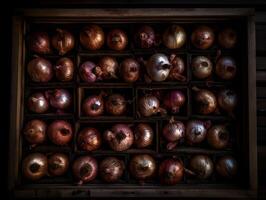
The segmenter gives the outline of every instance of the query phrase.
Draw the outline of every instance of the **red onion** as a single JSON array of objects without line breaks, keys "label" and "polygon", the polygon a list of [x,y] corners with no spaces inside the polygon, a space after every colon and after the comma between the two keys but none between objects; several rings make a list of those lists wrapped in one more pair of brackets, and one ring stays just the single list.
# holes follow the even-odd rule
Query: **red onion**
[{"label": "red onion", "polygon": [[33,181],[39,180],[47,174],[47,160],[46,156],[40,153],[31,153],[33,154],[29,154],[26,158],[24,158],[22,165],[22,173],[24,176],[26,178]]},{"label": "red onion", "polygon": [[123,30],[119,29],[114,29],[110,31],[107,36],[107,45],[110,49],[120,51],[125,49],[128,43],[128,39],[126,34]]},{"label": "red onion", "polygon": [[52,142],[57,145],[66,145],[71,141],[73,134],[72,128],[71,124],[66,121],[62,120],[55,120],[48,126],[47,133],[48,136],[51,141]]},{"label": "red onion", "polygon": [[145,148],[151,145],[153,141],[154,135],[154,134],[153,130],[151,126],[145,123],[141,123],[137,125],[134,131],[134,143],[137,148]]},{"label": "red onion", "polygon": [[129,169],[131,173],[132,176],[141,181],[143,181],[152,177],[153,176],[154,176],[156,169],[156,163],[154,159],[154,158],[147,154],[142,154],[140,155],[135,155],[131,160],[129,165]]},{"label": "red onion", "polygon": [[217,98],[218,100],[219,107],[221,108],[228,113],[228,114],[233,115],[233,112],[237,105],[237,95],[234,90],[229,89],[225,89],[220,91]]},{"label": "red onion", "polygon": [[112,130],[106,130],[104,133],[104,138],[108,143],[111,149],[112,149],[115,151],[124,151],[130,148],[132,145],[134,141],[134,136],[132,131],[127,124],[116,124],[110,129]]},{"label": "red onion", "polygon": [[207,138],[207,142],[208,140],[209,145],[216,149],[223,149],[227,147],[229,142],[230,136],[229,138],[229,133],[225,126],[223,125],[213,125],[208,131]]},{"label": "red onion", "polygon": [[137,45],[141,48],[150,48],[154,46],[155,45],[155,41],[156,37],[155,38],[155,33],[152,27],[147,25],[142,25],[144,26],[141,26],[135,35],[135,41]]},{"label": "red onion", "polygon": [[103,180],[108,183],[112,183],[116,182],[120,179],[123,174],[125,167],[125,165],[123,161],[118,159],[114,157],[108,157],[101,161],[99,168],[100,174],[100,175]]},{"label": "red onion", "polygon": [[208,130],[211,124],[210,121],[202,122],[204,121],[196,120],[189,120],[186,127],[186,140],[188,144],[193,145],[201,143],[206,137],[207,133],[207,128]]},{"label": "red onion", "polygon": [[66,30],[60,29],[56,29],[56,33],[53,35],[52,40],[52,46],[58,51],[59,55],[63,55],[72,50],[73,49],[75,44],[75,40],[73,34]]},{"label": "red onion", "polygon": [[26,140],[31,144],[34,145],[38,144],[42,144],[46,139],[46,130],[47,126],[45,122],[41,120],[35,119],[34,119],[30,121],[25,125],[23,132],[24,135]]},{"label": "red onion", "polygon": [[34,32],[30,34],[29,39],[29,49],[34,52],[40,54],[47,54],[51,53],[50,43],[50,39],[48,34],[45,32]]},{"label": "red onion", "polygon": [[102,141],[101,136],[97,129],[93,128],[84,128],[78,135],[77,139],[77,143],[79,147],[83,150],[88,151],[93,151],[99,149],[101,145]]},{"label": "red onion", "polygon": [[80,41],[82,46],[87,49],[92,50],[97,50],[101,48],[104,44],[104,42],[105,38],[104,33],[101,27],[97,25],[90,25],[85,27],[84,27],[80,34]]},{"label": "red onion", "polygon": [[98,171],[98,165],[96,159],[90,156],[82,156],[80,157],[74,161],[72,168],[74,177],[79,181],[78,184],[81,185],[84,183],[90,182],[96,178]]},{"label": "red onion", "polygon": [[72,103],[72,98],[70,94],[67,90],[63,89],[56,89],[52,90],[49,90],[45,92],[47,99],[49,99],[50,105],[54,108],[59,109],[57,110],[61,111],[69,109]]},{"label": "red onion", "polygon": [[159,167],[159,175],[161,184],[168,185],[174,185],[182,181],[184,174],[184,167],[182,161],[180,161],[172,159],[167,159],[162,162]]},{"label": "red onion", "polygon": [[168,78],[171,80],[173,80],[186,81],[186,77],[184,76],[183,75],[183,74],[185,70],[185,64],[182,58],[174,54],[172,54],[169,59],[170,62],[172,66],[170,70]]},{"label": "red onion", "polygon": [[37,57],[29,62],[27,66],[27,70],[30,78],[31,78],[32,81],[37,82],[47,82],[51,80],[53,76],[53,71],[51,62],[43,58],[39,57]]},{"label": "red onion", "polygon": [[90,82],[95,82],[97,80],[101,80],[102,71],[100,67],[96,66],[95,63],[94,63],[90,61],[86,61],[80,66],[79,71],[80,78],[85,82],[92,83]]},{"label": "red onion", "polygon": [[68,156],[62,153],[55,153],[49,157],[48,158],[48,164],[49,174],[53,176],[60,176],[64,175],[67,171],[69,166],[69,160]]},{"label": "red onion", "polygon": [[164,99],[163,103],[164,107],[172,113],[175,114],[175,113],[179,113],[180,109],[185,103],[186,99],[185,95],[181,91],[177,90],[171,90],[173,91],[169,91]]},{"label": "red onion", "polygon": [[138,80],[140,76],[140,66],[138,62],[134,59],[132,58],[128,58],[124,60],[123,60],[120,66],[120,72],[122,79],[126,82],[134,82]]},{"label": "red onion", "polygon": [[230,57],[227,56],[219,58],[216,64],[216,72],[217,76],[221,78],[222,79],[227,80],[231,80],[235,77],[236,73],[236,64],[234,59]]},{"label": "red onion", "polygon": [[93,117],[102,115],[104,111],[104,106],[103,95],[102,93],[99,95],[94,95],[90,96],[84,100],[82,107],[82,112],[83,110],[84,115],[88,116],[92,116]]},{"label": "red onion", "polygon": [[118,69],[118,65],[117,61],[114,57],[110,56],[103,56],[99,61],[98,66],[100,67],[101,71],[101,78],[103,78],[105,80],[113,79],[117,79],[118,77],[117,78]]},{"label": "red onion", "polygon": [[74,64],[71,59],[70,59],[66,57],[62,57],[64,58],[60,58],[56,63],[55,68],[55,73],[56,77],[58,80],[63,82],[70,81],[73,79],[74,73]]},{"label": "red onion", "polygon": [[125,99],[122,95],[118,94],[113,94],[109,96],[105,103],[105,108],[106,112],[110,114],[115,116],[119,116],[125,114],[126,110],[126,108],[127,104]]},{"label": "red onion", "polygon": [[216,163],[216,172],[222,177],[227,179],[231,179],[235,177],[237,175],[238,169],[238,164],[234,157],[230,156],[224,156],[220,158],[219,158],[217,162]]},{"label": "red onion", "polygon": [[195,98],[194,98],[197,105],[197,110],[199,114],[207,115],[208,114],[214,113],[215,110],[216,112],[217,106],[217,101],[215,96],[211,91],[204,89],[193,88],[196,92]]},{"label": "red onion", "polygon": [[192,175],[196,176],[199,179],[206,179],[210,177],[212,175],[213,171],[213,163],[209,156],[203,155],[195,155],[190,159],[189,166],[189,170],[191,174]]},{"label": "red onion", "polygon": [[212,62],[207,57],[203,56],[198,56],[194,58],[193,59],[191,64],[193,76],[199,79],[204,79],[210,77],[212,73],[212,67],[213,69]]},{"label": "red onion", "polygon": [[202,25],[204,26],[200,26],[194,30],[191,36],[191,40],[193,45],[197,48],[202,49],[209,49],[207,48],[211,47],[214,42],[215,36],[212,28]]},{"label": "red onion", "polygon": [[167,28],[165,32],[163,34],[163,42],[166,47],[170,49],[175,49],[180,48],[185,44],[186,40],[186,33],[184,29],[180,26],[176,25],[171,25],[171,26]]},{"label": "red onion", "polygon": [[43,93],[38,92],[33,94],[29,97],[28,102],[28,106],[29,110],[35,113],[45,113],[49,108],[49,104],[47,100],[43,94]]},{"label": "red onion", "polygon": [[149,117],[153,115],[156,115],[157,113],[166,114],[166,111],[162,108],[160,108],[160,104],[158,99],[155,96],[146,94],[147,95],[145,95],[139,99],[138,104],[138,109],[140,114],[145,117]]},{"label": "red onion", "polygon": [[218,37],[218,41],[220,45],[224,48],[228,48],[227,49],[235,47],[235,46],[237,42],[237,35],[236,31],[230,28],[226,28],[224,29],[219,33]]}]

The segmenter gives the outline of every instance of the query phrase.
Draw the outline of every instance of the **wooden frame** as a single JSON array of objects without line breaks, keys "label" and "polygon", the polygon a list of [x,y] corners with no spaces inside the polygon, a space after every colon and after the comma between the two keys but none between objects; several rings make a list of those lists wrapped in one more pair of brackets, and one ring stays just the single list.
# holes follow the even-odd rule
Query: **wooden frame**
[{"label": "wooden frame", "polygon": [[[13,16],[13,29],[12,74],[11,103],[10,111],[11,113],[10,123],[9,154],[9,186],[10,194],[15,197],[100,197],[162,197],[208,197],[212,198],[216,197],[231,198],[255,198],[257,191],[257,156],[256,123],[256,85],[255,40],[254,9],[216,9],[212,8],[200,9],[172,9],[168,8],[158,9],[150,9],[145,9],[48,9],[17,10],[17,16]],[[210,17],[217,20],[224,19],[235,19],[240,18],[245,20],[247,24],[247,29],[246,31],[248,39],[247,43],[248,55],[247,61],[248,65],[248,69],[246,73],[247,89],[247,98],[248,119],[247,118],[248,136],[247,141],[248,147],[245,151],[248,164],[249,178],[249,183],[248,188],[236,188],[224,189],[207,186],[198,187],[194,185],[175,188],[159,187],[158,186],[142,188],[138,186],[132,187],[113,187],[105,186],[101,187],[71,186],[53,185],[50,187],[38,185],[30,187],[22,187],[18,185],[19,167],[21,152],[20,148],[21,142],[21,138],[20,133],[22,125],[24,77],[23,68],[25,53],[24,37],[25,24],[28,19],[40,21],[58,22],[71,21],[85,21],[90,20],[110,22],[115,21],[143,21],[147,20],[151,21],[182,20],[192,19],[196,21],[198,19],[207,19]]]}]

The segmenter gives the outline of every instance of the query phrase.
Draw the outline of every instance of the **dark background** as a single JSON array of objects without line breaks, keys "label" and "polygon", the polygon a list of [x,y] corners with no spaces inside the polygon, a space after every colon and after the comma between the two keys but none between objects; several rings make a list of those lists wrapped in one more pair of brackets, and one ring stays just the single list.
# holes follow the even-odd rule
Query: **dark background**
[{"label": "dark background", "polygon": [[148,1],[142,0],[77,0],[23,0],[20,1],[10,0],[1,2],[1,22],[0,30],[1,37],[0,44],[2,61],[0,65],[0,70],[2,93],[0,99],[2,109],[0,113],[1,124],[0,129],[0,177],[1,189],[4,191],[1,193],[1,198],[8,195],[7,186],[8,177],[7,176],[8,147],[9,127],[9,105],[11,96],[10,95],[10,79],[12,71],[11,66],[11,27],[12,17],[15,13],[16,8],[42,8],[46,7],[53,8],[90,8],[94,7],[98,8],[109,7],[160,7],[175,7],[179,8],[186,7],[216,7],[220,8],[225,7],[229,8],[236,7],[253,7],[256,11],[256,47],[257,65],[255,66],[257,70],[257,89],[257,103],[257,127],[258,161],[259,194],[259,199],[266,199],[266,0],[152,0]]}]

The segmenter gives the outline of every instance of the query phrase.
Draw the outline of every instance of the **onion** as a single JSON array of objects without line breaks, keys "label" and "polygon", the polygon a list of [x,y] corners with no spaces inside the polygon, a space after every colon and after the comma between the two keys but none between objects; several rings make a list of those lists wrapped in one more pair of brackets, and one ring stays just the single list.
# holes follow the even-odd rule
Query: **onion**
[{"label": "onion", "polygon": [[72,98],[70,94],[67,90],[63,89],[56,89],[52,90],[49,90],[45,92],[47,99],[49,99],[50,105],[54,108],[59,109],[57,110],[61,111],[69,109],[72,103]]},{"label": "onion", "polygon": [[83,110],[84,115],[88,116],[92,116],[93,117],[102,115],[104,111],[104,106],[103,95],[102,93],[99,95],[94,95],[90,96],[84,100],[82,107],[82,112]]},{"label": "onion", "polygon": [[184,167],[182,162],[177,160],[171,159],[167,159],[162,162],[159,167],[159,175],[161,184],[168,185],[174,185],[182,181],[184,174]]},{"label": "onion", "polygon": [[82,46],[87,49],[92,50],[97,50],[101,48],[104,44],[104,42],[105,38],[104,33],[101,27],[97,25],[90,25],[85,27],[84,27],[80,34],[80,41]]},{"label": "onion", "polygon": [[176,25],[171,25],[171,26],[167,28],[165,32],[163,34],[163,43],[167,48],[171,49],[175,49],[180,48],[185,44],[186,40],[186,33],[184,29],[180,26]]},{"label": "onion", "polygon": [[50,39],[48,34],[45,32],[34,32],[30,34],[29,39],[29,49],[34,52],[40,54],[47,54],[51,53],[50,43]]},{"label": "onion", "polygon": [[219,33],[218,37],[218,41],[220,45],[224,48],[228,48],[227,49],[235,47],[237,40],[237,35],[236,31],[230,28],[226,28],[224,29]]},{"label": "onion", "polygon": [[115,151],[124,151],[130,148],[132,145],[134,141],[134,136],[132,131],[127,124],[116,124],[110,129],[112,130],[106,130],[104,133],[104,138],[108,143],[111,149],[112,149]]},{"label": "onion", "polygon": [[215,36],[212,28],[211,28],[207,26],[198,26],[193,32],[191,36],[191,40],[193,45],[197,48],[202,49],[207,49],[212,46],[212,45],[214,42]]},{"label": "onion", "polygon": [[216,149],[223,149],[227,147],[229,142],[230,136],[229,138],[229,133],[225,126],[223,125],[214,125],[216,126],[212,126],[208,131],[207,138],[207,142],[208,140],[209,145]]},{"label": "onion", "polygon": [[235,177],[237,175],[238,169],[238,164],[236,160],[231,156],[222,156],[216,163],[216,172],[222,177],[227,179],[231,179]]},{"label": "onion", "polygon": [[56,29],[56,33],[53,35],[52,40],[52,46],[58,51],[59,55],[63,55],[72,50],[73,49],[75,44],[75,40],[73,34],[66,30],[60,29]]},{"label": "onion", "polygon": [[35,119],[34,119],[30,121],[25,125],[23,132],[24,135],[26,140],[31,144],[34,145],[38,144],[42,144],[46,139],[46,130],[47,126],[45,122],[41,120]]},{"label": "onion", "polygon": [[156,168],[156,164],[154,158],[147,154],[143,154],[139,155],[135,155],[131,160],[129,166],[130,171],[132,176],[141,181],[143,181],[150,178],[155,174]]},{"label": "onion", "polygon": [[199,114],[201,114],[205,115],[213,113],[217,108],[217,101],[215,96],[211,91],[204,89],[193,88],[196,92],[195,98],[194,98],[197,105],[197,110]]},{"label": "onion", "polygon": [[202,122],[204,121],[196,120],[189,120],[186,127],[186,140],[188,144],[193,145],[201,143],[205,139],[207,134],[207,130],[210,126],[211,125],[210,121]]},{"label": "onion", "polygon": [[45,113],[49,108],[49,104],[47,100],[43,94],[43,93],[38,92],[33,94],[29,97],[28,102],[28,106],[29,110],[35,113]]},{"label": "onion", "polygon": [[227,56],[219,58],[216,64],[216,72],[217,76],[221,78],[222,79],[227,80],[231,80],[235,77],[236,73],[236,64],[234,59],[230,57]]},{"label": "onion", "polygon": [[88,151],[92,151],[96,150],[100,148],[102,142],[100,133],[99,133],[97,129],[93,128],[84,128],[78,135],[77,139],[77,143],[79,147],[83,150]]},{"label": "onion", "polygon": [[98,171],[98,165],[96,159],[90,156],[82,156],[80,157],[74,161],[72,168],[74,177],[79,181],[78,184],[81,185],[84,183],[90,182],[96,178]]},{"label": "onion", "polygon": [[64,57],[62,58],[61,58],[56,62],[55,71],[56,78],[60,81],[64,82],[72,80],[74,75],[74,64],[71,59],[67,58],[68,57]]},{"label": "onion", "polygon": [[180,109],[185,103],[186,99],[185,95],[181,91],[177,90],[173,90],[169,92],[168,92],[165,97],[163,103],[164,107],[172,113],[179,113]]},{"label": "onion", "polygon": [[123,30],[119,29],[114,29],[110,31],[107,36],[107,45],[110,49],[118,51],[124,50],[126,47],[128,43],[128,39],[126,34]]},{"label": "onion", "polygon": [[138,62],[134,59],[132,58],[128,58],[124,60],[123,60],[120,66],[120,72],[122,79],[126,82],[134,82],[138,80],[140,75],[140,66]]},{"label": "onion", "polygon": [[203,155],[195,155],[190,159],[189,166],[190,173],[195,176],[199,179],[207,179],[212,175],[213,171],[213,163],[209,156]]},{"label": "onion", "polygon": [[101,161],[99,168],[100,174],[100,175],[103,180],[108,183],[112,183],[116,182],[120,179],[123,174],[125,167],[125,165],[123,161],[118,159],[114,157],[108,157]]},{"label": "onion", "polygon": [[62,153],[55,153],[49,157],[48,158],[48,164],[49,174],[53,176],[60,176],[64,175],[67,171],[69,166],[69,157]]},{"label": "onion", "polygon": [[101,58],[98,64],[98,65],[100,68],[102,73],[100,74],[102,78],[106,80],[113,79],[117,79],[118,65],[117,61],[114,57],[110,56],[105,56]]},{"label": "onion", "polygon": [[22,165],[22,173],[24,176],[26,178],[33,181],[39,180],[47,174],[47,160],[46,156],[40,153],[31,153],[33,154],[29,154],[26,158],[24,158]]},{"label": "onion", "polygon": [[71,141],[73,134],[72,128],[71,123],[70,125],[67,121],[61,120],[55,120],[48,126],[47,133],[48,136],[51,141],[52,142],[57,145],[66,145]]},{"label": "onion", "polygon": [[168,150],[172,150],[177,145],[178,141],[179,141],[184,138],[185,134],[185,128],[184,124],[180,121],[174,121],[172,118],[169,123],[165,125],[162,132],[164,137],[167,141],[168,142],[167,147]]},{"label": "onion", "polygon": [[147,95],[145,95],[139,99],[138,104],[138,109],[140,114],[145,117],[149,117],[153,115],[156,115],[157,113],[166,114],[166,111],[162,108],[160,108],[160,104],[158,99],[155,96],[146,94]]},{"label": "onion", "polygon": [[53,71],[51,62],[43,58],[39,57],[37,57],[29,62],[27,66],[27,70],[30,78],[31,78],[32,81],[37,82],[47,82],[51,80],[53,76]]},{"label": "onion", "polygon": [[154,135],[154,134],[153,130],[151,126],[145,123],[141,123],[137,125],[134,131],[134,143],[137,148],[145,148],[151,145],[153,141]]},{"label": "onion", "polygon": [[218,100],[219,107],[223,109],[225,111],[230,115],[233,115],[233,112],[237,105],[237,95],[234,90],[228,89],[224,89],[220,91],[217,98]]},{"label": "onion", "polygon": [[154,46],[155,44],[155,40],[156,38],[155,33],[152,27],[147,25],[144,25],[139,28],[140,29],[136,32],[135,37],[135,41],[137,45],[141,48],[150,48]]},{"label": "onion", "polygon": [[94,63],[90,61],[86,61],[80,66],[79,70],[79,74],[81,78],[84,82],[89,82],[87,83],[95,82],[97,80],[101,80],[102,71],[100,67],[96,66],[95,63]]},{"label": "onion", "polygon": [[212,70],[213,66],[211,62],[207,57],[203,56],[198,56],[194,58],[193,59],[191,64],[193,76],[199,79],[203,79],[207,78],[212,75]]},{"label": "onion", "polygon": [[118,94],[113,94],[111,95],[110,95],[105,103],[105,108],[106,112],[110,114],[115,116],[119,116],[125,114],[126,110],[126,108],[127,104],[125,99],[122,95]]},{"label": "onion", "polygon": [[173,80],[186,81],[186,77],[184,76],[183,75],[183,74],[185,70],[185,64],[182,58],[174,54],[172,54],[169,59],[170,62],[172,66],[170,70],[168,78],[171,80]]}]

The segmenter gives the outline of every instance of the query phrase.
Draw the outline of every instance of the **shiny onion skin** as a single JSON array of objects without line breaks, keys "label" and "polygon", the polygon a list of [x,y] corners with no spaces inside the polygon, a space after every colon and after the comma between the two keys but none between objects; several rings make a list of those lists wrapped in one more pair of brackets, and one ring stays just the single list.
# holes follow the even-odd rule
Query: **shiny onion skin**
[{"label": "shiny onion skin", "polygon": [[238,164],[235,158],[231,156],[224,156],[220,158],[219,158],[216,164],[215,168],[217,173],[222,177],[226,179],[230,179],[234,178],[237,174],[238,170]]},{"label": "shiny onion skin", "polygon": [[101,70],[101,74],[100,74],[102,79],[104,80],[117,79],[118,67],[119,69],[118,63],[115,57],[111,56],[105,56],[101,58],[100,59],[98,65],[99,66]]},{"label": "shiny onion skin", "polygon": [[150,178],[155,175],[156,169],[156,163],[153,157],[147,154],[141,154],[139,155],[135,155],[131,160],[129,165],[129,169],[132,176],[136,178],[138,180],[143,181]]},{"label": "shiny onion skin", "polygon": [[190,172],[192,172],[191,174],[195,176],[199,179],[207,179],[212,175],[214,167],[213,163],[209,156],[205,155],[196,155],[192,157],[189,162],[189,168]]},{"label": "shiny onion skin", "polygon": [[233,112],[237,105],[237,95],[234,90],[228,89],[222,89],[218,94],[218,98],[217,96],[219,107],[221,108],[225,111],[230,115],[233,115]]},{"label": "shiny onion skin", "polygon": [[234,59],[230,57],[226,56],[219,58],[216,64],[216,68],[215,71],[217,76],[222,79],[227,80],[231,80],[235,77],[237,68],[236,69],[236,64]]},{"label": "shiny onion skin", "polygon": [[155,96],[147,94],[141,97],[140,98],[138,102],[138,110],[141,115],[141,116],[145,117],[149,117],[153,115],[156,115],[157,113],[166,114],[166,110],[162,108],[160,108],[160,103],[158,99]]},{"label": "shiny onion skin", "polygon": [[30,61],[27,66],[27,71],[29,76],[32,81],[37,82],[48,82],[52,79],[53,75],[53,70],[52,65],[50,61],[40,57],[37,57]]},{"label": "shiny onion skin", "polygon": [[197,48],[200,49],[207,49],[211,47],[214,42],[215,38],[215,36],[212,28],[202,25],[204,26],[200,26],[195,29],[192,34],[191,37],[192,44]]},{"label": "shiny onion skin", "polygon": [[94,117],[102,115],[104,112],[104,103],[103,99],[102,94],[98,95],[92,95],[86,98],[83,103],[82,106],[82,110],[84,115],[86,116],[90,116]]},{"label": "shiny onion skin", "polygon": [[47,54],[51,53],[50,37],[49,36],[46,32],[34,32],[30,34],[29,39],[29,49],[35,53],[40,54]]},{"label": "shiny onion skin", "polygon": [[104,140],[107,141],[107,142],[112,150],[117,151],[124,151],[130,148],[132,145],[134,141],[134,135],[132,131],[127,124],[115,124],[110,130],[106,130],[104,133]]},{"label": "shiny onion skin", "polygon": [[171,90],[173,91],[169,91],[166,95],[163,102],[163,106],[173,114],[179,113],[181,107],[184,106],[186,99],[186,98],[182,91],[176,90]]},{"label": "shiny onion skin", "polygon": [[73,132],[71,124],[66,121],[62,120],[55,120],[49,125],[47,130],[47,134],[51,142],[55,144],[56,145],[61,145],[59,146],[67,145],[71,140],[73,136]]},{"label": "shiny onion skin", "polygon": [[227,49],[234,48],[237,42],[237,34],[235,30],[231,28],[227,28],[223,29],[220,33],[219,31],[218,37],[218,41],[220,46],[222,46],[222,47]]},{"label": "shiny onion skin", "polygon": [[204,121],[196,120],[189,120],[186,126],[186,141],[189,145],[193,145],[198,144],[204,141],[206,137],[208,128],[210,127],[210,121],[202,122]]},{"label": "shiny onion skin", "polygon": [[55,71],[55,75],[57,79],[58,80],[64,82],[65,82],[73,80],[74,72],[74,64],[72,60],[66,57],[62,57],[64,58],[60,58],[56,63],[55,68],[54,66]]},{"label": "shiny onion skin", "polygon": [[223,149],[227,147],[229,143],[230,137],[229,131],[228,131],[224,125],[213,125],[208,131],[207,136],[207,140],[210,146],[216,149]]},{"label": "shiny onion skin", "polygon": [[94,158],[90,156],[81,156],[74,161],[72,168],[73,174],[76,179],[77,180],[79,181],[78,184],[81,185],[84,183],[90,182],[96,178],[98,171],[98,164],[95,158]]},{"label": "shiny onion skin", "polygon": [[32,181],[35,181],[40,179],[44,177],[47,173],[47,157],[44,155],[40,153],[33,153],[31,154],[30,154],[26,157],[23,159],[22,166],[22,173],[24,177]]},{"label": "shiny onion skin", "polygon": [[118,159],[114,157],[108,157],[101,161],[101,162],[99,166],[99,173],[101,178],[104,182],[111,183],[117,182],[121,177],[122,176],[125,169],[125,165],[123,161]]},{"label": "shiny onion skin", "polygon": [[105,109],[108,114],[116,116],[120,116],[126,113],[126,108],[127,104],[125,99],[122,95],[118,94],[111,94],[107,99],[105,103]]},{"label": "shiny onion skin", "polygon": [[78,147],[82,150],[87,151],[93,151],[99,149],[101,145],[102,141],[101,136],[98,130],[94,128],[83,128],[78,135],[77,140]]},{"label": "shiny onion skin", "polygon": [[159,167],[159,171],[160,183],[164,185],[174,185],[182,181],[184,174],[184,167],[182,161],[177,160],[173,159],[166,159],[161,163]]},{"label": "shiny onion skin", "polygon": [[52,36],[51,42],[53,47],[54,48],[58,51],[59,55],[63,55],[67,53],[73,49],[75,44],[75,39],[73,35],[73,34],[66,30],[61,29],[57,28],[59,29],[56,29],[56,33]]},{"label": "shiny onion skin", "polygon": [[186,40],[186,33],[184,29],[180,26],[176,25],[171,25],[171,26],[167,28],[163,34],[163,43],[167,48],[172,49],[176,49],[180,48],[185,44]]},{"label": "shiny onion skin", "polygon": [[43,144],[46,139],[46,132],[47,126],[45,122],[42,120],[34,119],[30,121],[25,125],[23,132],[24,136],[27,141],[28,142],[32,145]]},{"label": "shiny onion skin", "polygon": [[79,71],[80,78],[85,82],[90,83],[94,82],[98,80],[101,80],[102,71],[100,67],[96,66],[96,64],[90,61],[86,61],[80,66]]},{"label": "shiny onion skin", "polygon": [[204,56],[198,56],[194,58],[193,59],[191,65],[193,76],[199,79],[204,79],[210,77],[212,73],[213,66],[211,60]]},{"label": "shiny onion skin", "polygon": [[110,31],[107,36],[107,45],[110,49],[118,51],[121,51],[125,49],[128,43],[128,39],[126,34],[123,30],[119,29],[114,29]]},{"label": "shiny onion skin", "polygon": [[169,59],[170,63],[173,66],[170,69],[169,75],[168,78],[170,80],[176,80],[181,81],[183,81],[181,82],[186,81],[186,77],[182,74],[185,72],[185,64],[182,58],[174,54],[172,54]]},{"label": "shiny onion skin", "polygon": [[67,171],[69,166],[69,160],[68,156],[62,153],[55,153],[48,157],[48,167],[49,175],[52,176],[60,176],[64,175]]},{"label": "shiny onion skin", "polygon": [[63,89],[55,89],[53,90],[49,90],[45,92],[46,97],[49,101],[50,105],[54,108],[59,110],[62,111],[68,110],[72,104],[72,98],[70,94],[67,90]]},{"label": "shiny onion skin", "polygon": [[130,83],[134,82],[138,80],[140,76],[140,66],[138,62],[135,59],[131,58],[125,58],[120,65],[120,74],[122,78],[125,82],[129,82]]},{"label": "shiny onion skin", "polygon": [[135,37],[135,43],[141,48],[146,48],[144,49],[150,48],[154,46],[155,46],[156,40],[155,42],[156,38],[155,33],[153,28],[152,27],[147,25],[144,25],[139,28],[140,29],[136,32]]},{"label": "shiny onion skin", "polygon": [[29,97],[28,102],[28,108],[31,112],[38,113],[38,114],[45,113],[49,108],[49,104],[44,94],[39,92],[35,93],[34,93]]},{"label": "shiny onion skin", "polygon": [[89,25],[85,27],[84,27],[80,34],[80,41],[82,46],[87,49],[92,50],[97,50],[101,48],[104,45],[105,37],[104,33],[101,27],[97,25]]},{"label": "shiny onion skin", "polygon": [[197,111],[199,114],[207,115],[215,112],[217,108],[217,101],[215,95],[211,91],[204,89],[193,89],[197,92],[196,93],[194,97],[195,103],[196,103]]},{"label": "shiny onion skin", "polygon": [[134,132],[134,145],[138,148],[145,148],[151,145],[153,141],[154,135],[154,133],[152,127],[148,124],[144,123],[140,123],[135,127]]}]

